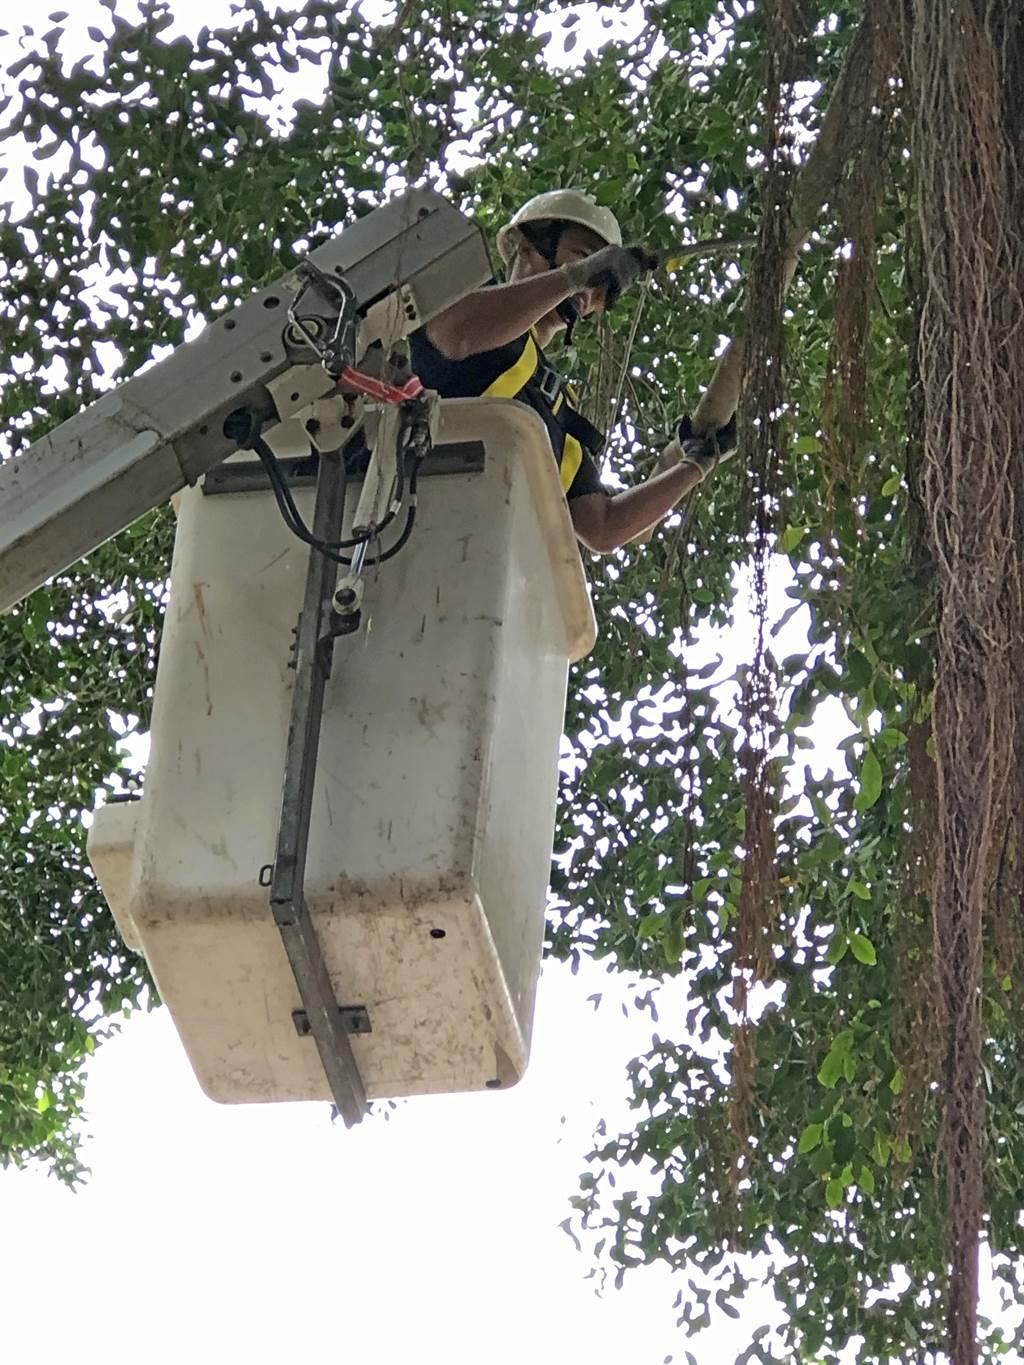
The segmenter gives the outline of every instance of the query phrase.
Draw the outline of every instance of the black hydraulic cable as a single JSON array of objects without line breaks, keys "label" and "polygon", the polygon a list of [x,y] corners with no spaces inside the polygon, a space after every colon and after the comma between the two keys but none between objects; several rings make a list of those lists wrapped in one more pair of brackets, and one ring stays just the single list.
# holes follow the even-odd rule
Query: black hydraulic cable
[{"label": "black hydraulic cable", "polygon": [[285,523],[296,537],[337,562],[348,565],[350,561],[333,554],[336,550],[356,548],[378,537],[379,533],[393,521],[396,514],[394,510],[389,511],[381,523],[362,534],[348,539],[331,542],[322,541],[314,536],[302,518],[274,453],[260,435],[256,418],[248,409],[231,414],[225,424],[225,434],[236,441],[240,448],[253,450],[261,460]]},{"label": "black hydraulic cable", "polygon": [[[336,552],[342,549],[353,549],[379,538],[379,534],[395,519],[398,505],[405,492],[405,459],[409,443],[403,441],[396,463],[395,505],[386,515],[380,524],[355,537],[335,542],[323,541],[314,536],[302,518],[274,453],[260,435],[256,416],[250,410],[241,410],[230,415],[225,424],[225,434],[235,441],[241,449],[252,449],[258,456],[266,472],[280,512],[289,530],[299,539],[331,561],[347,567],[351,567],[352,559]],[[419,466],[428,450],[416,452],[409,484],[410,504],[404,526],[397,541],[381,554],[363,560],[365,566],[374,566],[393,558],[408,541],[415,523],[416,509],[416,489]],[[403,421],[400,438],[406,434],[407,424]]]},{"label": "black hydraulic cable", "polygon": [[260,459],[266,471],[286,523],[297,537],[330,557],[331,552],[344,549],[353,549],[374,539],[394,520],[396,513],[395,509],[390,510],[379,524],[356,536],[338,541],[326,542],[315,537],[301,517],[275,455],[261,437],[255,437],[251,446]]},{"label": "black hydraulic cable", "polygon": [[383,563],[394,557],[410,539],[415,522],[417,507],[417,487],[419,464],[425,456],[421,455],[416,458],[410,478],[409,493],[409,504],[406,521],[398,540],[383,553],[368,563],[375,564]]}]

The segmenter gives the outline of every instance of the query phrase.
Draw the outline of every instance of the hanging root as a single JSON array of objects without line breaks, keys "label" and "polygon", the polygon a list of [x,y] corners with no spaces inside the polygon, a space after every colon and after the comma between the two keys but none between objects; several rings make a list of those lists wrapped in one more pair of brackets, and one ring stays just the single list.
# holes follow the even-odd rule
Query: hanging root
[{"label": "hanging root", "polygon": [[731,1121],[737,1153],[733,1174],[734,1199],[750,1154],[756,1038],[747,1007],[750,981],[768,977],[772,967],[772,935],[778,906],[775,827],[776,803],[771,774],[771,752],[779,733],[774,684],[774,664],[767,646],[767,574],[774,536],[784,424],[783,351],[783,306],[791,232],[790,199],[792,161],[786,138],[790,89],[787,76],[806,21],[791,0],[770,0],[767,16],[771,40],[768,56],[766,115],[766,164],[762,180],[763,212],[756,256],[748,288],[748,332],[752,340],[746,351],[745,397],[740,410],[740,439],[744,446],[747,477],[738,517],[752,547],[755,648],[743,689],[741,712],[745,740],[742,754],[745,813],[744,862],[736,926],[733,1005],[740,1019],[733,1036]]},{"label": "hanging root", "polygon": [[[812,8],[791,0],[766,0],[765,15],[767,42],[765,165],[760,187],[764,208],[747,293],[746,341],[727,350],[693,420],[700,431],[727,421],[740,397],[739,427],[747,475],[739,510],[740,532],[751,545],[755,644],[741,699],[745,817],[744,864],[736,924],[733,1005],[739,1017],[733,1040],[731,1121],[737,1155],[732,1180],[734,1199],[751,1156],[756,1034],[749,1012],[750,984],[771,974],[778,907],[775,828],[776,802],[770,757],[779,735],[774,682],[775,666],[767,646],[767,572],[777,524],[785,434],[783,299],[796,268],[800,248],[810,234],[825,199],[836,192],[848,162],[880,139],[878,109],[893,61],[891,12],[884,0],[871,0],[828,108],[818,143],[798,169],[788,142],[789,110],[796,53],[814,23]],[[847,387],[863,409],[863,351],[870,269],[859,286],[864,298],[846,343]],[[857,234],[872,261],[876,206]]]},{"label": "hanging root", "polygon": [[[893,947],[897,964],[896,980],[901,984],[894,1003],[892,1045],[895,1062],[903,1076],[903,1085],[894,1107],[894,1139],[916,1147],[928,1105],[931,1085],[941,1063],[937,1023],[935,963],[928,900],[934,868],[936,811],[934,762],[928,750],[932,727],[925,721],[911,726],[908,742],[910,832],[905,846],[906,862],[899,910],[894,920]],[[907,1179],[911,1167],[894,1167],[894,1178],[901,1170]]]},{"label": "hanging root", "polygon": [[[837,198],[845,167],[869,138],[879,104],[884,104],[883,92],[898,49],[895,40],[895,9],[889,0],[866,0],[863,20],[852,41],[829,102],[818,137],[795,174],[784,242],[781,290],[783,295],[795,275],[802,248],[816,227],[825,201]],[[693,415],[694,431],[704,435],[725,425],[737,409],[749,371],[746,338],[731,340],[717,365],[711,381]],[[768,65],[782,84],[797,49],[791,35],[803,32],[814,21],[809,9],[788,0],[776,0],[765,6],[765,21],[772,47]]]},{"label": "hanging root", "polygon": [[829,486],[828,503],[837,484],[852,489],[859,483],[857,467],[864,431],[868,362],[868,331],[874,290],[879,210],[884,180],[879,170],[883,160],[883,124],[880,116],[870,121],[867,138],[851,163],[838,196],[847,252],[837,265],[833,301],[833,326],[824,388],[822,422],[825,434],[825,457],[821,463]]},{"label": "hanging root", "polygon": [[938,819],[931,897],[939,1008],[944,1039],[942,1156],[946,1177],[950,1275],[947,1305],[948,1351],[952,1365],[977,1361],[978,1254],[983,1210],[981,1061],[983,922],[1007,836],[1012,777],[1020,768],[1019,672],[1024,625],[1020,498],[1024,484],[1024,314],[1020,292],[1022,257],[1019,233],[1020,169],[1008,130],[1014,79],[1021,79],[1018,0],[905,0],[906,40],[915,110],[914,157],[926,283],[918,346],[924,411],[924,500],[939,592],[940,623],[934,714]]}]

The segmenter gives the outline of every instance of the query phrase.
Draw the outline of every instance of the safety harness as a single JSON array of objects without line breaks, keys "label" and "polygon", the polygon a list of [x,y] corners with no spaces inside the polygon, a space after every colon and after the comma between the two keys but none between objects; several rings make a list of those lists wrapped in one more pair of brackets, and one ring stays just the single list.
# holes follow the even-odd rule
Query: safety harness
[{"label": "safety harness", "polygon": [[562,489],[568,492],[582,463],[584,448],[595,460],[599,460],[605,444],[605,436],[577,410],[578,398],[572,387],[547,361],[532,334],[527,334],[518,358],[485,389],[483,396],[519,399],[531,407],[540,415],[548,430],[559,466]]}]

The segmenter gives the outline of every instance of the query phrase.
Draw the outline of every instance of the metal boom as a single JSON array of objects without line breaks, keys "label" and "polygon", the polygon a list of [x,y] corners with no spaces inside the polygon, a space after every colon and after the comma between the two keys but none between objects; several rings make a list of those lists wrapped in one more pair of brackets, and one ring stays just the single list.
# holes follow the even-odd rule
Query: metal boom
[{"label": "metal boom", "polygon": [[[269,424],[285,417],[274,381],[295,367],[303,348],[288,342],[288,309],[303,285],[295,271],[257,293],[156,365],[110,392],[0,467],[0,611],[6,610],[42,583],[222,462],[236,447],[223,431],[224,418],[241,406],[263,415]],[[311,254],[310,259],[324,274],[342,276],[356,297],[361,348],[384,335],[393,340],[425,322],[492,275],[481,232],[437,193],[417,188],[376,209]],[[335,381],[320,366],[305,365],[301,401],[307,403],[336,390]]]}]

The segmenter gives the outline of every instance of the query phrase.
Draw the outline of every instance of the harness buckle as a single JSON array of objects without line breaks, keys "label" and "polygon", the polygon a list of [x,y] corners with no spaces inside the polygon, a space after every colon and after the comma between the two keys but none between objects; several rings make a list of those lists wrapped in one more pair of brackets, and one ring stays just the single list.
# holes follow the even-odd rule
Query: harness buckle
[{"label": "harness buckle", "polygon": [[544,401],[553,407],[564,384],[562,376],[551,366],[541,364],[538,368],[534,380],[536,387]]}]

